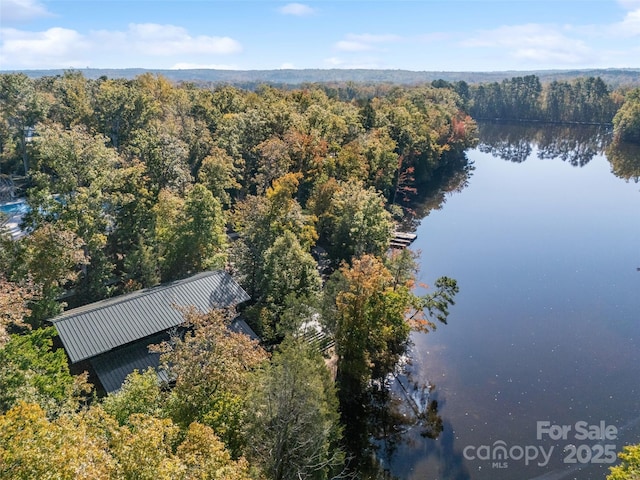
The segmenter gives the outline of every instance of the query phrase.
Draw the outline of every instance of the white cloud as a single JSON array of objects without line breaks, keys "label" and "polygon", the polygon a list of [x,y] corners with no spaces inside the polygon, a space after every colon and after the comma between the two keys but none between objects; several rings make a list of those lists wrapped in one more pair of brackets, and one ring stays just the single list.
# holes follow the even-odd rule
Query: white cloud
[{"label": "white cloud", "polygon": [[296,68],[294,64],[292,63],[284,62],[286,63],[281,64],[279,68],[280,69],[286,70],[289,69],[294,69]]},{"label": "white cloud", "polygon": [[147,23],[145,24],[130,24],[127,31],[102,31],[94,32],[90,35],[105,45],[109,44],[109,48],[117,47],[125,49],[132,49],[139,53],[157,56],[166,56],[190,54],[228,54],[240,52],[242,48],[239,42],[229,37],[191,36],[186,29],[178,26]]},{"label": "white cloud", "polygon": [[630,12],[626,15],[622,22],[614,26],[611,30],[611,34],[621,34],[625,36],[635,36],[640,35],[640,7],[638,9]]},{"label": "white cloud", "polygon": [[52,15],[43,4],[36,0],[3,0],[0,3],[0,20],[5,24],[11,24],[30,21],[30,20],[43,17],[52,16]]},{"label": "white cloud", "polygon": [[[148,24],[130,24],[126,31],[93,31],[83,34],[75,30],[60,28],[54,28],[41,32],[32,32],[8,28],[0,29],[0,59],[4,68],[62,68],[91,66],[98,67],[125,67],[162,66],[158,63],[150,64],[150,58],[174,59],[174,65],[184,63],[212,65],[197,60],[194,56],[213,55],[228,55],[241,52],[243,47],[239,42],[229,37],[220,37],[200,35],[194,36],[181,26]],[[110,58],[111,64],[96,64],[95,58],[103,60]],[[208,68],[218,68],[222,65],[216,65]]]},{"label": "white cloud", "polygon": [[513,53],[513,57],[521,60],[530,60],[538,63],[559,64],[579,64],[584,61],[584,57],[568,50],[563,51],[557,50],[550,50],[539,48],[522,48],[514,51]]},{"label": "white cloud", "polygon": [[84,37],[74,30],[59,28],[52,28],[43,32],[27,32],[9,28],[0,30],[1,54],[2,65],[19,65],[25,67],[40,67],[44,65],[53,68],[59,67],[63,68],[83,66],[84,62],[82,57],[89,47]]},{"label": "white cloud", "polygon": [[537,24],[527,24],[512,26],[503,26],[493,30],[481,31],[475,36],[460,43],[464,47],[474,47],[497,48],[505,49],[508,55],[515,59],[530,60],[543,64],[579,64],[589,61],[593,56],[593,51],[583,40],[566,36],[556,27]]},{"label": "white cloud", "polygon": [[402,40],[402,37],[392,34],[372,34],[366,33],[364,34],[347,34],[344,40],[339,41],[334,44],[334,48],[340,51],[349,52],[359,52],[372,50],[381,48],[378,45],[395,42]]},{"label": "white cloud", "polygon": [[170,69],[178,70],[201,69],[227,70],[236,70],[239,68],[235,65],[217,64],[201,64],[195,63],[181,62],[177,63],[170,67]]},{"label": "white cloud", "polygon": [[279,9],[279,12],[283,14],[297,16],[308,16],[313,15],[316,11],[311,7],[307,5],[299,3],[290,3],[285,5]]},{"label": "white cloud", "polygon": [[[595,24],[575,26],[576,25],[568,25],[564,27],[566,31],[583,36],[590,39],[598,39],[600,43],[616,39],[618,40],[631,37],[640,36],[640,0],[624,2],[630,7],[635,3],[635,9],[631,9],[625,13],[624,17],[618,22],[607,24]],[[630,44],[628,47],[633,48]]]}]

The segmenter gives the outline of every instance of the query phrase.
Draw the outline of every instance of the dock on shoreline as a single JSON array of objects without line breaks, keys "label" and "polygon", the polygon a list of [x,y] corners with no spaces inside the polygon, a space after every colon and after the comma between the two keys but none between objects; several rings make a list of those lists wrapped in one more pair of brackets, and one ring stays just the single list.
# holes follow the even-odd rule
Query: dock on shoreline
[{"label": "dock on shoreline", "polygon": [[408,247],[416,240],[417,236],[416,234],[405,232],[395,231],[391,240],[390,245],[391,249],[403,249]]}]

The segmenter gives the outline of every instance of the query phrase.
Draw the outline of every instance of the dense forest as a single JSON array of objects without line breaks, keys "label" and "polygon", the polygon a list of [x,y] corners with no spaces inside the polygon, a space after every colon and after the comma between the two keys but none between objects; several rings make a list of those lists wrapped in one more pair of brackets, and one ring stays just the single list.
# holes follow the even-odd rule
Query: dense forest
[{"label": "dense forest", "polygon": [[[266,85],[251,92],[228,86],[202,88],[147,74],[131,80],[100,78],[93,81],[74,71],[57,76],[32,79],[22,74],[0,75],[0,172],[27,201],[20,240],[3,239],[0,248],[2,315],[0,366],[0,477],[39,478],[52,468],[62,478],[327,478],[356,468],[367,447],[361,424],[351,420],[356,408],[365,415],[374,379],[384,380],[405,350],[411,330],[427,331],[445,319],[457,288],[455,281],[443,277],[426,296],[414,293],[415,259],[409,250],[387,255],[394,226],[410,212],[409,201],[421,184],[437,176],[476,142],[476,127],[454,90],[430,87],[386,87],[380,95],[359,94],[346,101],[318,86],[283,91]],[[223,268],[235,276],[253,299],[243,313],[262,338],[262,346],[226,330],[228,312],[187,313],[190,333],[176,343],[158,346],[166,368],[176,380],[174,388],[163,390],[152,371],[132,375],[119,392],[103,399],[84,374],[72,374],[47,320],[68,308],[188,276],[204,270]],[[300,338],[300,326],[314,318],[335,341],[335,385],[319,351]]]},{"label": "dense forest", "polygon": [[[410,220],[428,185],[452,188],[468,174],[464,151],[477,144],[478,127],[470,115],[504,119],[613,123],[622,138],[637,125],[637,90],[611,90],[599,77],[542,84],[537,77],[517,77],[498,83],[469,85],[462,80],[410,86],[383,84],[310,84],[284,89],[263,85],[249,91],[228,85],[203,86],[146,73],[130,79],[90,78],[71,70],[55,76],[0,75],[0,176],[11,189],[2,192],[27,199],[19,240],[2,235],[0,247],[0,478],[41,478],[53,470],[59,478],[332,479],[368,469],[372,434],[387,427],[368,420],[385,400],[385,381],[407,349],[411,331],[429,331],[445,321],[458,289],[455,280],[443,276],[423,296],[415,293],[416,258],[410,250],[390,251],[391,236],[399,224]],[[189,334],[156,348],[176,385],[166,389],[151,370],[131,375],[118,393],[107,396],[89,383],[87,373],[72,372],[47,320],[69,308],[186,277],[211,268],[230,271],[252,298],[242,313],[262,339],[261,345],[226,329],[233,312],[184,312]],[[300,328],[313,319],[335,343],[333,377],[319,349],[305,341]],[[423,424],[427,437],[439,434],[437,407],[431,405]]]}]

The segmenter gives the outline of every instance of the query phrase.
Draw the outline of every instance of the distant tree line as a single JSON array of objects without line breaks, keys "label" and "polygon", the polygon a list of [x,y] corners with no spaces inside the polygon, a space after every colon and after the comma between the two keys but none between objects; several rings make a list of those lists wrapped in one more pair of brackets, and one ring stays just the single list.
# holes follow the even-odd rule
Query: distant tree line
[{"label": "distant tree line", "polygon": [[441,81],[434,82],[434,86],[445,87],[454,87],[465,101],[472,118],[481,119],[512,121],[538,121],[562,123],[582,123],[609,124],[625,99],[621,91],[612,91],[600,77],[582,77],[567,81],[556,80],[543,84],[535,74],[503,80],[499,82],[483,83],[469,85],[464,82],[450,83]]},{"label": "distant tree line", "polygon": [[[159,75],[174,82],[192,82],[207,88],[216,88],[226,84],[245,89],[253,90],[264,84],[280,88],[298,88],[303,84],[315,83],[328,84],[344,84],[349,82],[359,84],[377,84],[414,85],[423,84],[442,79],[448,82],[486,83],[499,82],[510,76],[510,72],[446,72],[379,69],[295,69],[259,70],[175,69],[168,70],[156,69],[105,69],[88,68],[80,70],[86,78],[95,80],[101,77],[132,80],[145,74]],[[628,68],[611,69],[549,70],[523,72],[521,75],[536,75],[544,83],[555,81],[567,82],[582,77],[600,77],[609,85],[615,88],[623,86],[638,86],[640,82],[640,69]],[[62,76],[66,71],[59,69],[55,70],[27,70],[23,72],[33,78]]]}]

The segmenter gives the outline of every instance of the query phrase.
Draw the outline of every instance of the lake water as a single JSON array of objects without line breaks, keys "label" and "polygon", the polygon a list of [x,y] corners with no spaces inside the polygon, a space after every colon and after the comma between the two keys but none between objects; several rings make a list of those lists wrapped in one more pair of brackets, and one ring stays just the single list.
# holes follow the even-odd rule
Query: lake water
[{"label": "lake water", "polygon": [[[445,430],[436,441],[421,436],[418,428],[410,429],[391,450],[379,455],[394,477],[415,480],[605,479],[611,457],[625,444],[640,442],[640,200],[640,184],[616,177],[604,152],[609,132],[595,129],[533,129],[488,125],[481,130],[481,147],[467,153],[475,168],[465,188],[448,196],[441,209],[433,211],[421,221],[413,248],[421,250],[421,281],[429,284],[443,274],[457,279],[460,289],[447,324],[440,326],[434,333],[414,335],[412,382],[436,384],[431,397],[437,400]],[[545,429],[538,422],[567,427],[554,441]],[[609,439],[582,438],[584,429],[607,434]],[[640,165],[640,156],[626,158],[625,169],[635,162]]]}]

